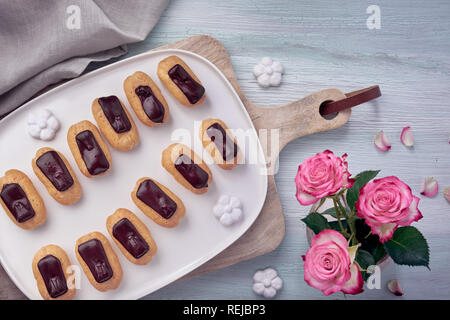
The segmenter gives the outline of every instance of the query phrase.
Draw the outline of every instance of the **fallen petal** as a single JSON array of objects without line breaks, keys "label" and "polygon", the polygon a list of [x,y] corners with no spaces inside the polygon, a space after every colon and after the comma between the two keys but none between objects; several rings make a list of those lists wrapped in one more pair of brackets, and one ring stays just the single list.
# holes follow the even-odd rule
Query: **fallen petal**
[{"label": "fallen petal", "polygon": [[379,150],[384,151],[388,151],[391,147],[391,145],[385,134],[383,130],[381,130],[375,137],[374,143]]},{"label": "fallen petal", "polygon": [[426,179],[425,177],[424,183],[422,189],[420,193],[425,196],[430,197],[431,197],[435,196],[438,192],[438,183],[435,178],[431,177],[427,177]]},{"label": "fallen petal", "polygon": [[400,139],[403,144],[408,147],[412,147],[414,144],[414,140],[409,126],[403,128]]},{"label": "fallen petal", "polygon": [[388,290],[392,293],[397,296],[402,296],[403,294],[403,292],[401,288],[397,279],[393,279],[395,280],[390,280],[387,284]]},{"label": "fallen petal", "polygon": [[444,196],[449,203],[450,203],[450,187],[446,187],[448,188],[445,188],[443,192]]}]

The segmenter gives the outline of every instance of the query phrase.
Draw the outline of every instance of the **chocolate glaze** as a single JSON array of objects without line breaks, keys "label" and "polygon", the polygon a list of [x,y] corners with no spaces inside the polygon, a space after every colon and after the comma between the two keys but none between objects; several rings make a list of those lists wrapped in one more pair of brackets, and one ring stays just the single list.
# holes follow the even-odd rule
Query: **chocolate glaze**
[{"label": "chocolate glaze", "polygon": [[64,191],[70,188],[74,183],[74,181],[66,166],[64,162],[56,151],[48,151],[43,154],[36,160],[36,164],[40,169],[45,176],[49,179],[55,188],[59,191]]},{"label": "chocolate glaze", "polygon": [[177,204],[155,183],[152,180],[148,179],[141,183],[136,193],[137,198],[139,199],[149,206],[165,219],[169,219],[173,215],[177,209]]},{"label": "chocolate glaze", "polygon": [[39,260],[37,266],[39,271],[42,277],[46,287],[47,291],[51,298],[56,298],[64,294],[68,291],[67,282],[61,263],[59,259],[52,255],[48,255]]},{"label": "chocolate glaze", "polygon": [[227,134],[223,127],[219,123],[215,123],[207,128],[206,132],[210,138],[214,143],[221,153],[223,160],[227,161],[232,159],[236,157],[238,149],[236,144],[234,142]]},{"label": "chocolate glaze", "polygon": [[83,243],[78,246],[78,251],[80,255],[87,265],[92,274],[97,282],[100,283],[104,282],[110,279],[113,275],[113,271],[108,260],[106,253],[100,240],[96,239],[92,239]]},{"label": "chocolate glaze", "polygon": [[107,97],[102,97],[97,100],[102,109],[107,119],[115,131],[117,133],[121,133],[126,132],[131,130],[131,125],[130,121],[117,96],[112,95]]},{"label": "chocolate glaze", "polygon": [[19,184],[13,183],[9,184],[5,184],[2,189],[0,196],[7,207],[18,223],[22,223],[34,217],[35,216],[35,212],[31,204],[24,191]]},{"label": "chocolate glaze", "polygon": [[88,170],[91,175],[97,175],[102,173],[106,171],[109,167],[109,163],[103,151],[96,140],[92,132],[88,130],[86,130],[76,135],[76,141],[82,157],[85,164]]},{"label": "chocolate glaze", "polygon": [[148,244],[135,227],[127,218],[121,218],[113,227],[112,231],[114,236],[122,245],[134,258],[139,259],[149,251],[149,246]]},{"label": "chocolate glaze", "polygon": [[156,123],[162,123],[165,113],[165,109],[161,102],[155,96],[149,86],[140,86],[135,89],[135,94],[139,97],[142,107],[148,118],[152,121]]},{"label": "chocolate glaze", "polygon": [[176,168],[180,173],[194,188],[199,189],[203,188],[208,186],[208,181],[209,177],[208,173],[199,166],[193,162],[189,156],[182,154],[176,160],[174,164]]},{"label": "chocolate glaze", "polygon": [[177,64],[169,70],[168,74],[171,79],[179,88],[184,94],[187,98],[191,104],[195,104],[201,99],[204,94],[205,90],[203,86],[194,80],[184,68],[181,65]]}]

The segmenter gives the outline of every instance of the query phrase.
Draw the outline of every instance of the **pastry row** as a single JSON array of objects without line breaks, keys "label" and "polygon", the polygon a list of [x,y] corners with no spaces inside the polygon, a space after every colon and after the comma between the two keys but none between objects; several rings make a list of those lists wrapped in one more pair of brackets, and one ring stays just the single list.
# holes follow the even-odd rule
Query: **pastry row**
[{"label": "pastry row", "polygon": [[[115,96],[95,98],[92,104],[92,112],[100,130],[92,123],[86,120],[77,123],[68,128],[67,141],[73,156],[81,172],[89,178],[105,175],[110,169],[112,158],[108,145],[103,139],[101,133],[112,147],[122,151],[132,150],[139,143],[139,136],[136,125],[122,102]],[[44,203],[28,177],[18,170],[8,170],[0,180],[0,202],[13,222],[25,229],[32,229],[45,222],[46,214]],[[64,205],[72,205],[81,198],[82,188],[73,170],[63,154],[50,148],[40,148],[32,162],[33,171],[54,199]],[[124,89],[128,100],[139,119],[145,124],[151,126],[163,124],[169,118],[169,109],[166,101],[154,81],[145,73],[138,71],[124,80]],[[191,191],[198,194],[205,193],[212,180],[212,174],[205,162],[185,145],[173,144],[162,153],[162,166],[173,175],[178,182]],[[184,61],[174,55],[161,61],[158,67],[158,76],[173,95],[184,105],[199,105],[205,98],[205,91],[200,81]],[[241,160],[241,154],[237,142],[224,122],[218,119],[207,119],[202,122],[199,134],[204,147],[220,167],[227,170],[234,168]]]},{"label": "pastry row", "polygon": [[[120,285],[123,275],[122,268],[115,252],[108,239],[101,232],[92,232],[79,238],[75,245],[75,253],[78,261],[92,286],[102,292],[115,289]],[[71,262],[67,254],[61,247],[52,244],[41,248],[34,256],[32,263],[32,270],[37,283],[38,289],[42,297],[47,300],[68,300],[74,298],[78,285]],[[157,251],[157,246],[149,230],[137,216],[127,209],[121,208],[107,218],[106,225],[109,234],[123,255],[131,262],[138,265],[144,265],[149,263]]]}]

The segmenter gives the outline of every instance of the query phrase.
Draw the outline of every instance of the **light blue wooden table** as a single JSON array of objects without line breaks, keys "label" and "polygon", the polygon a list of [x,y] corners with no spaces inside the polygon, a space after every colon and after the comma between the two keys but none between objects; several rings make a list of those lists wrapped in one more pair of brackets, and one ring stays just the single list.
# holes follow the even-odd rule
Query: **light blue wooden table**
[{"label": "light blue wooden table", "polygon": [[[209,34],[222,42],[228,51],[241,87],[249,99],[260,105],[282,105],[321,89],[336,87],[345,92],[376,84],[380,85],[383,96],[375,102],[355,108],[349,123],[340,129],[307,137],[290,143],[280,154],[280,168],[276,180],[286,220],[286,236],[282,244],[272,253],[187,281],[171,285],[148,296],[147,299],[259,299],[251,290],[253,273],[258,269],[271,266],[277,269],[285,284],[277,299],[322,299],[323,295],[303,282],[303,264],[300,257],[308,249],[304,226],[299,219],[307,214],[309,208],[301,207],[296,200],[293,180],[299,164],[306,158],[325,149],[333,150],[337,154],[349,153],[349,171],[354,174],[366,169],[382,169],[382,176],[396,175],[408,183],[415,194],[419,193],[424,176],[435,176],[442,188],[450,185],[450,18],[450,2],[443,0],[438,1],[398,0],[356,1],[245,0],[173,0],[146,41],[129,46],[129,56],[196,34]],[[421,197],[420,209],[425,217],[416,225],[428,239],[431,249],[431,272],[423,267],[412,268],[390,264],[382,273],[382,285],[380,290],[369,290],[354,298],[373,299],[391,299],[450,298],[450,277],[448,271],[450,260],[450,205],[441,194],[432,199]],[[285,69],[282,85],[277,88],[261,89],[250,71],[262,56],[270,56],[281,61]],[[373,3],[381,8],[381,29],[368,30],[366,8]],[[384,129],[393,145],[389,152],[383,154],[373,146],[373,138],[380,129]],[[416,143],[413,149],[408,149],[399,142],[400,132],[405,125],[411,125]],[[401,298],[396,298],[386,290],[386,281],[397,277],[406,294]],[[334,294],[327,299],[343,299],[342,294]]]}]

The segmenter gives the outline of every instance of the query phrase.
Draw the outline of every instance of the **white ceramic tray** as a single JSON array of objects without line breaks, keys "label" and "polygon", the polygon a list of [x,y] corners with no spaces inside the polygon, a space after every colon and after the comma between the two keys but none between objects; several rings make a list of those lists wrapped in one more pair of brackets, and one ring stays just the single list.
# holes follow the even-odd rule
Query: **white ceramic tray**
[{"label": "white ceramic tray", "polygon": [[[263,154],[256,132],[245,108],[235,91],[221,72],[206,59],[187,51],[171,49],[145,53],[110,65],[62,85],[38,97],[0,121],[0,175],[9,169],[19,169],[28,175],[42,197],[47,208],[47,222],[31,232],[15,226],[0,206],[0,262],[16,285],[31,299],[40,299],[31,266],[33,256],[40,247],[50,244],[57,244],[65,250],[74,265],[79,265],[75,255],[75,242],[80,236],[98,230],[107,236],[118,256],[123,269],[123,280],[118,289],[104,293],[98,291],[92,287],[85,275],[81,274],[81,287],[75,296],[79,299],[136,299],[152,292],[178,279],[204,263],[225,249],[240,237],[252,224],[259,214],[265,200],[267,189],[267,180],[264,164],[244,164],[230,171],[220,169],[217,165],[209,164],[214,180],[206,194],[195,195],[180,185],[161,165],[161,153],[164,148],[177,140],[178,135],[188,132],[192,137],[193,149],[210,163],[211,159],[203,151],[194,122],[213,117],[220,118],[232,129],[250,129],[250,139]],[[95,123],[91,111],[91,104],[94,98],[116,94],[127,107],[139,130],[140,144],[130,152],[120,152],[111,148],[112,156],[111,170],[106,176],[90,179],[81,174],[73,158],[66,141],[67,130],[71,124],[87,119]],[[31,162],[36,150],[45,146],[52,147],[64,154],[73,168],[83,188],[83,198],[74,206],[62,206],[51,197],[32,171]],[[137,214],[150,230],[158,246],[158,252],[151,263],[145,266],[134,265],[125,258],[110,238],[105,225],[106,217],[122,206]],[[159,226],[141,212],[132,202],[130,194],[137,180],[145,175],[154,178],[174,191],[183,201],[186,207],[186,215],[177,228],[169,229]],[[160,127],[151,128],[144,125],[138,120],[128,103],[122,87],[124,78],[139,70],[150,75],[160,88],[168,103],[171,114],[168,123]],[[207,98],[202,105],[192,108],[183,107],[163,86],[156,74],[158,62],[170,55],[177,55],[187,62],[201,80],[206,90]],[[26,131],[28,112],[48,107],[63,124],[55,139],[49,142],[32,139]],[[225,227],[213,216],[212,209],[219,196],[224,193],[238,196],[242,200],[245,218],[241,223],[230,228]]]}]

